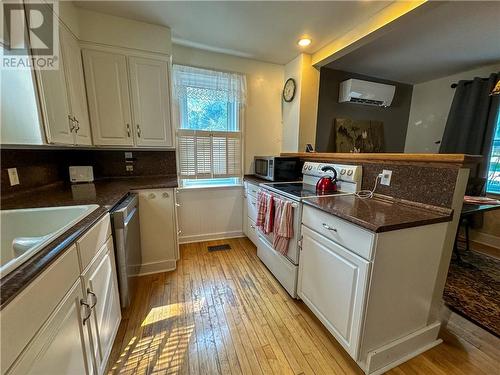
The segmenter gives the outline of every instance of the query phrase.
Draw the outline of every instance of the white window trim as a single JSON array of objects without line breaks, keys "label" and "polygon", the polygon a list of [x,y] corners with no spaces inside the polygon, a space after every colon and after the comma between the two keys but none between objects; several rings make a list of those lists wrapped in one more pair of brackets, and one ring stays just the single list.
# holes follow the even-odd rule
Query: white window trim
[{"label": "white window trim", "polygon": [[[172,103],[172,118],[175,125],[175,132],[176,152],[177,156],[176,159],[178,179],[179,185],[178,190],[199,189],[210,189],[233,188],[240,188],[244,186],[243,182],[243,178],[245,174],[245,124],[245,105],[240,103],[236,105],[236,113],[238,120],[240,139],[240,147],[241,153],[240,157],[241,167],[241,176],[239,176],[239,182],[232,184],[211,185],[202,186],[204,185],[196,186],[183,186],[183,179],[180,175],[180,159],[178,153],[179,149],[178,144],[178,133],[181,129],[181,107],[183,107],[179,102],[178,98],[174,97]],[[197,68],[208,69],[210,68],[197,67]],[[224,72],[224,70],[219,70],[220,72]]]}]

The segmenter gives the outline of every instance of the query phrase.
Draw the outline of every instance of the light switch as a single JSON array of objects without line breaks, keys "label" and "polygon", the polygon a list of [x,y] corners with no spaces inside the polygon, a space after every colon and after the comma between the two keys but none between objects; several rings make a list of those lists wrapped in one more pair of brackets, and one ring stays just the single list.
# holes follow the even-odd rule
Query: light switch
[{"label": "light switch", "polygon": [[17,170],[16,168],[10,168],[8,169],[7,169],[9,177],[10,185],[12,186],[20,184],[18,175]]}]

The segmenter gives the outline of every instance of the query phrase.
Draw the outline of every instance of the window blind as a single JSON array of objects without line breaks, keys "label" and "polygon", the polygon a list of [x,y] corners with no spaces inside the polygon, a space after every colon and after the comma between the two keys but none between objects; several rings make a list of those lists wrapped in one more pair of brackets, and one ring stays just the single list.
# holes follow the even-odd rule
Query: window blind
[{"label": "window blind", "polygon": [[180,178],[187,179],[200,179],[230,177],[241,177],[242,172],[241,167],[241,133],[237,132],[214,132],[183,129],[179,129],[177,137],[178,141],[179,170]]}]

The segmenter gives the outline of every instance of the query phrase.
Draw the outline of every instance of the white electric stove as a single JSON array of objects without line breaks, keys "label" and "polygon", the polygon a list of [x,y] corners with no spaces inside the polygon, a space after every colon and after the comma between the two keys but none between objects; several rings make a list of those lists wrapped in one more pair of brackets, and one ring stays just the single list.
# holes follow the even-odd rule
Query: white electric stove
[{"label": "white electric stove", "polygon": [[[288,252],[285,256],[274,250],[272,246],[274,233],[265,234],[258,229],[259,241],[256,252],[258,256],[292,297],[297,298],[296,291],[300,253],[299,244],[302,215],[302,199],[311,197],[353,194],[361,189],[362,166],[323,163],[305,162],[302,169],[303,181],[290,182],[261,183],[260,188],[266,190],[281,200],[291,201],[294,207],[293,222],[294,235],[290,240]],[[317,181],[324,176],[333,175],[332,171],[323,171],[323,167],[332,167],[336,169],[338,191],[324,194],[317,193],[315,187]]]}]

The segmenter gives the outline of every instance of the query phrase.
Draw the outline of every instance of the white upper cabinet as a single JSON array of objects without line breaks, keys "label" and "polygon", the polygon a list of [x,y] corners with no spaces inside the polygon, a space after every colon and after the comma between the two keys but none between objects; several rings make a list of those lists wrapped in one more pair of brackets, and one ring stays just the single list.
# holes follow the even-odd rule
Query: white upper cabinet
[{"label": "white upper cabinet", "polygon": [[130,146],[134,144],[131,125],[131,115],[126,57],[120,54],[84,49],[83,54],[85,76],[94,144],[98,145],[121,146]]},{"label": "white upper cabinet", "polygon": [[95,145],[106,146],[168,147],[173,147],[173,138],[170,117],[169,63],[167,57],[157,56],[150,54],[130,55],[128,50],[91,47],[83,49],[83,59],[90,113],[92,132]]},{"label": "white upper cabinet", "polygon": [[60,38],[61,52],[58,70],[42,70],[38,71],[41,105],[48,143],[75,145],[91,145],[92,143],[84,82],[80,48],[77,39],[61,24],[60,29]]},{"label": "white upper cabinet", "polygon": [[60,27],[60,32],[61,46],[65,68],[66,79],[72,118],[74,127],[74,143],[80,145],[91,145],[92,143],[86,93],[81,55],[81,51],[77,39],[64,27]]},{"label": "white upper cabinet", "polygon": [[59,68],[55,70],[42,70],[38,71],[39,84],[40,88],[42,112],[43,113],[47,139],[48,143],[69,144],[73,144],[74,140],[73,133],[73,123],[70,111],[70,106],[66,83],[66,78],[64,70],[64,58],[59,59]]},{"label": "white upper cabinet", "polygon": [[171,147],[173,144],[173,140],[170,123],[170,109],[168,71],[168,62],[154,59],[134,57],[129,57],[129,65],[134,123],[136,138],[136,142],[138,146],[156,146]]}]

